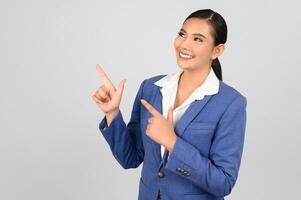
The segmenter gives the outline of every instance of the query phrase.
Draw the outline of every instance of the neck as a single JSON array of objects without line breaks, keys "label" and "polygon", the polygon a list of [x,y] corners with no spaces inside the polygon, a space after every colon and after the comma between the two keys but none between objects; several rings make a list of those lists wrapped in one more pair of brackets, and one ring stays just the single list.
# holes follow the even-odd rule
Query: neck
[{"label": "neck", "polygon": [[184,69],[183,72],[179,78],[179,82],[178,83],[180,88],[190,91],[192,91],[196,89],[198,87],[203,84],[210,71],[211,65],[209,69],[207,66],[207,68],[189,69]]}]

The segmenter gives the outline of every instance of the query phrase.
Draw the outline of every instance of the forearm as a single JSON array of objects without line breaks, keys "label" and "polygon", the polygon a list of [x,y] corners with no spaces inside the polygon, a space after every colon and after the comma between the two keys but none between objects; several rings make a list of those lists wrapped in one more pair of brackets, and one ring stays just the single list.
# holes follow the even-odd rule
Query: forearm
[{"label": "forearm", "polygon": [[99,128],[110,147],[112,153],[116,159],[121,165],[124,169],[132,168],[136,168],[142,163],[144,155],[144,150],[141,137],[140,130],[136,123],[132,121],[127,125],[125,124],[122,115],[120,111],[113,120],[108,128],[104,128],[105,126],[105,117],[100,123]]},{"label": "forearm", "polygon": [[[175,145],[165,168],[177,174],[190,180],[203,189],[212,194],[216,196],[224,196],[230,193],[235,183],[238,169],[238,165],[231,164],[228,166],[220,166],[216,165],[208,158],[204,156],[193,146],[181,138],[178,137]],[[237,155],[231,162],[237,163],[239,159],[239,155]],[[176,168],[180,168],[186,171],[186,173],[183,173]]]}]

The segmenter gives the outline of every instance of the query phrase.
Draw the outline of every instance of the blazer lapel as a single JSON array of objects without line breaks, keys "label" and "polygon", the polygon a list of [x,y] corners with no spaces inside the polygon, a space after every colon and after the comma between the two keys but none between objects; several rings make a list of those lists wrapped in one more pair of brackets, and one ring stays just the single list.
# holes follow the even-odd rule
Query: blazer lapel
[{"label": "blazer lapel", "polygon": [[175,127],[175,131],[178,136],[181,136],[184,132],[189,123],[192,121],[203,108],[210,99],[211,99],[212,95],[205,95],[203,99],[200,100],[196,100],[190,104],[190,105],[184,113],[177,123]]},{"label": "blazer lapel", "polygon": [[[155,88],[152,93],[152,97],[153,97],[150,103],[156,110],[162,114],[162,95],[159,87],[155,87]],[[159,165],[160,161],[161,163],[161,145],[156,142],[152,140],[152,146],[154,151],[155,159]],[[148,113],[147,111],[148,115],[147,119],[152,116],[151,115],[149,111]]]}]

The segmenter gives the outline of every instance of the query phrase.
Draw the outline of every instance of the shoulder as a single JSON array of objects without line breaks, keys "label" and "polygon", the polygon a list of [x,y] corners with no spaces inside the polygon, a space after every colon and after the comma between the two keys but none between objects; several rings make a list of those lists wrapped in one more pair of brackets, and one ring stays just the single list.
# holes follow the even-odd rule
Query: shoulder
[{"label": "shoulder", "polygon": [[154,89],[152,88],[157,87],[159,86],[155,85],[155,82],[159,81],[161,79],[167,75],[168,74],[162,74],[158,75],[152,76],[148,78],[147,78],[142,81],[143,89]]},{"label": "shoulder", "polygon": [[244,94],[234,87],[230,85],[229,84],[222,81],[220,81],[219,91],[217,95],[216,94],[216,98],[220,99],[220,101],[224,102],[229,105],[235,102],[238,104],[246,106],[247,102],[247,98],[245,94]]},{"label": "shoulder", "polygon": [[229,84],[222,81],[220,81],[220,86],[219,88],[221,93],[227,95],[233,96],[236,97],[240,97],[238,96],[244,97],[246,98],[244,94],[234,87],[230,85]]},{"label": "shoulder", "polygon": [[161,74],[163,75],[157,75],[147,78],[142,81],[140,85],[139,90],[138,92],[141,93],[142,97],[147,99],[151,97],[154,93],[156,91],[161,88],[157,85],[154,83],[156,82],[165,76],[167,75],[165,74]]},{"label": "shoulder", "polygon": [[168,74],[160,74],[162,75],[157,75],[150,77],[144,80],[148,83],[146,84],[153,84],[161,79],[167,75]]}]

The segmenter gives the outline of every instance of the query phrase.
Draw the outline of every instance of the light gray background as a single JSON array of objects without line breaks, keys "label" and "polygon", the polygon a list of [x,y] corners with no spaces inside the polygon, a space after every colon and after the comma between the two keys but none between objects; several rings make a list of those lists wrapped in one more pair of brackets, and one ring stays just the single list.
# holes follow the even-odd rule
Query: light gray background
[{"label": "light gray background", "polygon": [[95,63],[100,63],[116,86],[122,78],[127,79],[121,105],[124,118],[128,122],[134,98],[141,82],[146,78],[156,75],[178,71],[173,48],[173,40],[183,21],[190,13],[198,9],[211,8],[223,15],[227,22],[229,31],[226,50],[220,58],[225,82],[231,85],[247,97],[247,122],[245,146],[239,176],[233,191],[227,198],[232,200],[287,199],[300,199],[300,103],[300,31],[301,17],[299,13],[300,3],[293,1],[254,0],[250,1],[198,1],[194,0],[176,1],[88,1],[55,0],[43,1],[0,0],[0,88],[1,92],[0,105],[0,199],[11,200],[62,200],[137,199],[139,179],[142,165],[136,169],[124,170],[113,157],[107,144],[98,129],[98,125],[104,115],[90,97],[102,83],[95,69]]}]

